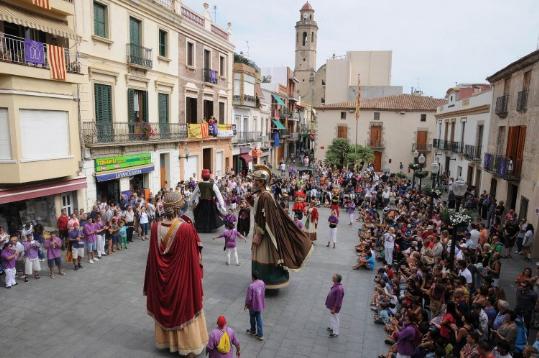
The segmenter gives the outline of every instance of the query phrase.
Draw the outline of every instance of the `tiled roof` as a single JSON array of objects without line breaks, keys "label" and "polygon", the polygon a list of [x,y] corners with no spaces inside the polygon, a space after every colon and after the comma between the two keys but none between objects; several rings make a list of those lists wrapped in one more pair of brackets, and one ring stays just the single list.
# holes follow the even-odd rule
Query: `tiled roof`
[{"label": "tiled roof", "polygon": [[[401,94],[401,95],[382,97],[365,99],[361,100],[360,108],[365,109],[396,111],[436,111],[437,107],[446,103],[446,100],[431,97],[407,94]],[[330,109],[355,109],[355,102],[353,101],[338,103],[328,104],[317,107],[317,109],[323,110]]]},{"label": "tiled roof", "polygon": [[314,11],[314,10],[309,2],[307,1],[303,6],[300,11]]}]

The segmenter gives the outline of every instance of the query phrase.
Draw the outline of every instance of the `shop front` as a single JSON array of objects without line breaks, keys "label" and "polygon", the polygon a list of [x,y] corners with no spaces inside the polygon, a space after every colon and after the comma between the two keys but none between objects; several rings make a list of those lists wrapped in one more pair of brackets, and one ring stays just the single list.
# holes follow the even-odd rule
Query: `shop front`
[{"label": "shop front", "polygon": [[149,184],[150,181],[149,174],[155,170],[151,160],[151,152],[142,153],[105,157],[95,159],[95,176],[96,182],[97,200],[101,202],[105,201],[119,203],[121,194],[127,198],[132,194],[136,193],[140,196],[148,198],[150,193]]},{"label": "shop front", "polygon": [[36,183],[12,186],[0,188],[0,225],[4,227],[10,234],[15,234],[27,222],[39,223],[48,228],[56,228],[56,218],[62,208],[70,213],[77,209],[77,191],[86,188],[86,178],[75,178],[73,179],[64,179],[52,180]]}]

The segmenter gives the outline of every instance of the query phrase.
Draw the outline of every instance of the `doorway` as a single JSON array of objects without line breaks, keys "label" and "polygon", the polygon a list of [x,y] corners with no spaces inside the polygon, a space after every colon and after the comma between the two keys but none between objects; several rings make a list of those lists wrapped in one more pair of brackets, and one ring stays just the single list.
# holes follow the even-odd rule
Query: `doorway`
[{"label": "doorway", "polygon": [[213,101],[209,100],[204,100],[203,103],[203,115],[204,115],[203,119],[208,120],[206,119],[210,119],[213,115],[214,114],[213,109]]},{"label": "doorway", "polygon": [[496,198],[497,186],[497,180],[495,178],[491,178],[490,189],[490,194],[491,198]]},{"label": "doorway", "polygon": [[475,180],[475,194],[478,195],[479,195],[480,188],[481,184],[481,169],[479,168],[476,169]]},{"label": "doorway", "polygon": [[168,159],[167,161],[169,154],[167,153],[161,153],[160,156],[160,180],[161,188],[167,189],[169,188],[168,177],[168,170],[169,172],[168,163]]},{"label": "doorway", "polygon": [[383,152],[375,151],[374,154],[374,169],[376,172],[380,172],[381,171],[382,153]]},{"label": "doorway", "polygon": [[[381,147],[382,127],[380,126],[371,126],[370,129],[370,146],[376,148],[377,148]],[[381,158],[381,152],[379,152],[380,156]],[[376,156],[376,151],[375,154]]]},{"label": "doorway", "polygon": [[209,169],[211,173],[212,171],[213,173],[212,160],[212,148],[206,148],[204,149],[203,150],[203,169]]},{"label": "doorway", "polygon": [[473,168],[472,166],[468,166],[467,173],[467,178],[466,182],[469,188],[470,186],[471,188],[473,181]]},{"label": "doorway", "polygon": [[518,192],[518,185],[514,184],[509,184],[508,187],[506,206],[507,207],[514,210],[516,207],[516,203]]}]

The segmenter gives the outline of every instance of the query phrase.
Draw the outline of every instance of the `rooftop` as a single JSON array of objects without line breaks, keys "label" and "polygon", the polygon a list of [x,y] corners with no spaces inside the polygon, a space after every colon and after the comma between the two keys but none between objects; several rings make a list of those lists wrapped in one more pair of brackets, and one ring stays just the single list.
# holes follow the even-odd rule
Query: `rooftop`
[{"label": "rooftop", "polygon": [[539,50],[535,50],[527,55],[515,61],[498,71],[492,75],[486,78],[490,83],[492,83],[501,79],[521,69],[534,63],[539,61]]},{"label": "rooftop", "polygon": [[300,11],[314,11],[314,10],[309,2],[307,1],[303,6]]},{"label": "rooftop", "polygon": [[[446,100],[426,96],[422,96],[407,94],[401,94],[401,95],[373,98],[361,100],[360,107],[362,109],[367,109],[391,111],[436,111],[437,107],[446,103]],[[352,101],[332,104],[328,104],[316,107],[316,108],[321,110],[342,109],[355,109],[355,102]]]}]

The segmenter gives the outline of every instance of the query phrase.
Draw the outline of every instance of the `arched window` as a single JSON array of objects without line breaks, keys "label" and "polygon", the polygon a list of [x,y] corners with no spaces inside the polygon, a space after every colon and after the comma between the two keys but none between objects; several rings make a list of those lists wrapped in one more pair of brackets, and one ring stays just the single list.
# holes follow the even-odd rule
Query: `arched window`
[{"label": "arched window", "polygon": [[314,42],[315,40],[314,36],[314,32],[312,32],[311,35],[311,42],[315,43]]},{"label": "arched window", "polygon": [[303,32],[303,38],[302,42],[303,46],[305,46],[307,41],[307,32]]}]

